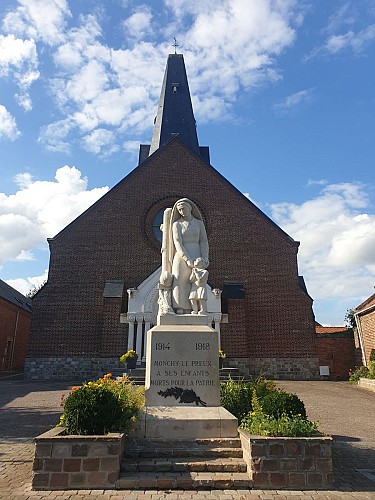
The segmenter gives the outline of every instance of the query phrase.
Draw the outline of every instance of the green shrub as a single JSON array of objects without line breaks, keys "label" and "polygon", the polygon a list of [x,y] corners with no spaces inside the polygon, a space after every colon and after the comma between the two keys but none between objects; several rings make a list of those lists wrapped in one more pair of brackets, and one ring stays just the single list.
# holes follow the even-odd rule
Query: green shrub
[{"label": "green shrub", "polygon": [[282,390],[267,393],[261,400],[262,409],[265,414],[272,416],[277,419],[284,415],[292,417],[299,415],[303,418],[306,418],[306,411],[304,403],[299,399],[297,395],[286,392]]},{"label": "green shrub", "polygon": [[375,379],[375,360],[373,361],[369,361],[368,366],[368,373],[369,377],[367,378]]},{"label": "green shrub", "polygon": [[355,370],[355,371],[350,374],[349,381],[352,383],[358,383],[360,377],[361,378],[369,378],[369,370],[367,367],[363,366],[360,367]]},{"label": "green shrub", "polygon": [[294,437],[308,437],[321,435],[318,431],[318,426],[319,422],[312,422],[299,416],[289,417],[291,416],[284,416],[277,418],[264,414],[256,414],[254,415],[250,413],[242,421],[240,427],[254,435],[265,436]]},{"label": "green shrub", "polygon": [[257,380],[249,382],[237,381],[230,379],[226,382],[220,383],[220,393],[221,405],[240,420],[252,410],[252,394],[254,389],[259,398],[263,398],[267,394],[276,390],[276,384],[272,381],[266,381],[263,377],[259,377]]},{"label": "green shrub", "polygon": [[370,356],[370,361],[375,361],[375,349],[371,349]]},{"label": "green shrub", "polygon": [[252,401],[253,411],[244,417],[240,425],[240,426],[251,434],[263,436],[301,437],[307,437],[320,435],[317,429],[319,422],[312,422],[300,415],[289,416],[285,414],[279,417],[275,417],[271,415],[267,415],[264,411],[258,398],[255,391],[253,392]]},{"label": "green shrub", "polygon": [[110,379],[110,373],[97,381],[85,383],[80,387],[73,388],[73,390],[63,402],[64,412],[60,420],[60,425],[66,426],[66,434],[97,435],[101,435],[110,432],[128,432],[135,421],[138,410],[143,406],[143,395],[140,389],[134,386],[126,380],[119,382]]}]

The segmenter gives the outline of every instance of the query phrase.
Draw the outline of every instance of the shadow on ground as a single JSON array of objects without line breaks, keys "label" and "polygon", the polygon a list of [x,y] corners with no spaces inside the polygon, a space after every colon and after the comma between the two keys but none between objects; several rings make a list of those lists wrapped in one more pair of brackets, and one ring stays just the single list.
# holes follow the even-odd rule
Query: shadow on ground
[{"label": "shadow on ground", "polygon": [[60,419],[61,411],[54,411],[49,409],[41,408],[37,410],[33,410],[22,408],[2,408],[0,414],[0,438],[21,438],[34,437],[45,432],[58,424]]},{"label": "shadow on ground", "polygon": [[341,490],[346,489],[356,491],[375,491],[375,481],[373,481],[359,472],[358,469],[374,469],[374,478],[375,476],[375,442],[369,442],[367,443],[359,439],[350,438],[346,441],[344,436],[334,436],[333,450],[333,456],[334,476],[335,486]]}]

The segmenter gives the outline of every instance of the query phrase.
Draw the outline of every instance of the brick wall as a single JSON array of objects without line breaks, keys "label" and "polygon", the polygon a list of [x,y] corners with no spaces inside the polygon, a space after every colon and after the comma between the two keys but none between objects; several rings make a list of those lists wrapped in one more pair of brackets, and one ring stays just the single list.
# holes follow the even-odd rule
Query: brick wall
[{"label": "brick wall", "polygon": [[35,458],[34,456],[32,487],[36,490],[114,489],[120,473],[120,468],[124,447],[124,434],[118,433],[110,433],[105,436],[62,436],[64,428],[55,428],[35,438]]},{"label": "brick wall", "polygon": [[[160,209],[172,204],[180,197],[187,197],[196,202],[205,216],[210,248],[210,285],[222,289],[225,281],[238,281],[244,284],[246,297],[242,306],[233,304],[228,325],[223,325],[221,338],[223,346],[233,356],[315,358],[314,325],[311,299],[299,286],[297,266],[298,245],[211,167],[203,162],[175,139],[159,150],[50,242],[51,257],[48,282],[34,299],[34,313],[28,357],[118,355],[122,348],[115,339],[120,339],[117,305],[111,313],[103,298],[105,280],[124,280],[126,289],[138,285],[161,264],[160,245],[152,234],[151,221]],[[127,311],[127,297],[123,297],[122,312]]]},{"label": "brick wall", "polygon": [[360,323],[361,335],[365,357],[367,364],[370,360],[371,349],[375,349],[375,308],[365,313],[359,314],[358,318]]},{"label": "brick wall", "polygon": [[31,320],[31,313],[7,301],[0,299],[0,372],[14,370],[20,370],[23,368],[26,354],[30,328]]},{"label": "brick wall", "polygon": [[240,429],[240,437],[245,460],[255,488],[268,489],[308,490],[327,489],[333,484],[332,445],[332,437],[296,438],[251,436],[247,431]]},{"label": "brick wall", "polygon": [[352,332],[348,331],[347,333],[333,334],[317,334],[317,355],[319,359],[319,365],[325,366],[329,366],[330,370],[330,379],[348,379],[349,370],[354,368],[356,366],[354,337]]}]

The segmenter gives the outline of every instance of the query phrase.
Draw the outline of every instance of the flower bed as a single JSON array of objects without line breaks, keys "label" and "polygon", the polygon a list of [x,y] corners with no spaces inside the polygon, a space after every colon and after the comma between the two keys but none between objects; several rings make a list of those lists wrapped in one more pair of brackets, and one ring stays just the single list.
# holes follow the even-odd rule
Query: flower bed
[{"label": "flower bed", "polygon": [[300,490],[311,489],[324,489],[330,487],[333,481],[332,452],[332,437],[268,437],[251,435],[243,429],[239,429],[244,458],[255,487],[265,489],[296,489]]},{"label": "flower bed", "polygon": [[119,477],[125,437],[125,433],[111,433],[101,436],[63,435],[65,430],[62,426],[51,430],[35,438],[35,456],[33,466],[32,488],[36,490],[94,489],[115,489],[115,483]]},{"label": "flower bed", "polygon": [[142,390],[123,378],[118,382],[111,379],[111,373],[97,380],[85,383],[81,386],[73,387],[68,396],[62,395],[61,404],[64,408],[64,412],[57,427],[35,438],[35,455],[33,467],[34,473],[31,487],[40,490],[89,489],[114,488],[119,475],[124,446],[125,435],[131,430],[137,420],[137,413],[143,405],[144,397]]}]

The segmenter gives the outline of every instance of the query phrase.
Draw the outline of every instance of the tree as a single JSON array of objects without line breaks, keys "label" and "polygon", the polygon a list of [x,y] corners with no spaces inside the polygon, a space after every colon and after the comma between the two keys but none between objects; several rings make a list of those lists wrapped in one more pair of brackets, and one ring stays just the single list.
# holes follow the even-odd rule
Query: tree
[{"label": "tree", "polygon": [[36,286],[32,289],[26,294],[26,297],[31,298],[33,298],[44,286],[47,282],[47,280],[44,280],[40,285]]}]

